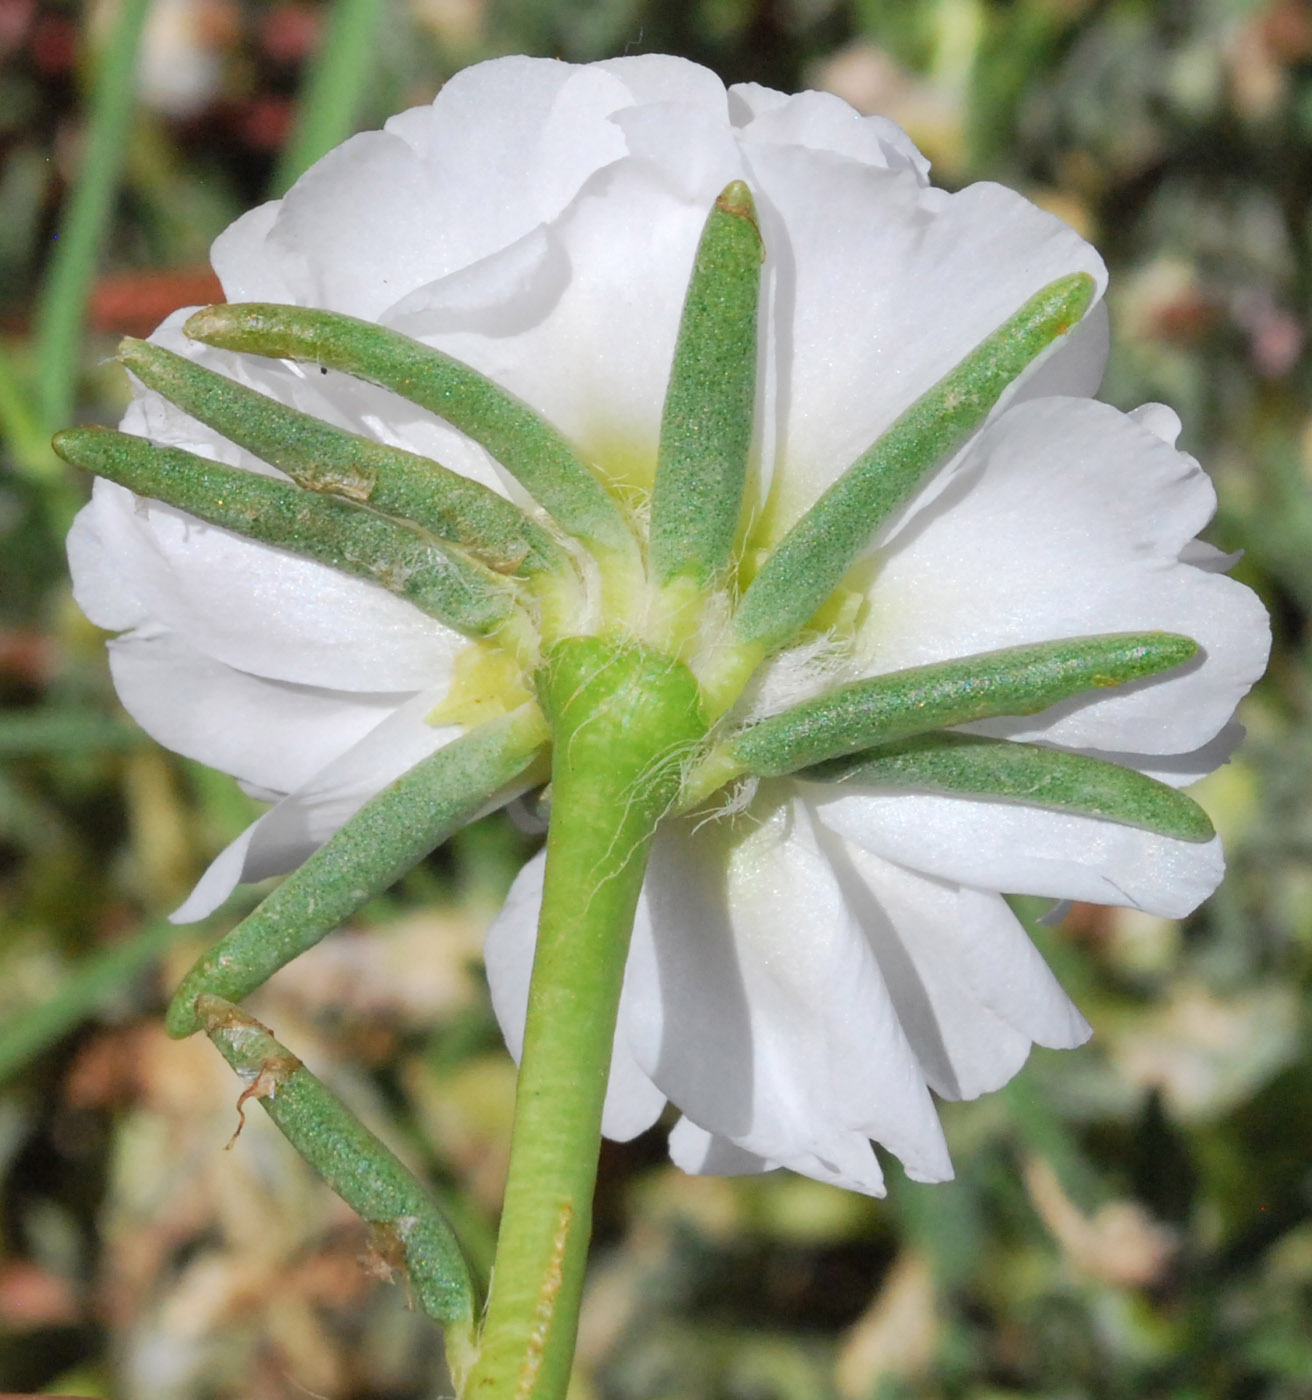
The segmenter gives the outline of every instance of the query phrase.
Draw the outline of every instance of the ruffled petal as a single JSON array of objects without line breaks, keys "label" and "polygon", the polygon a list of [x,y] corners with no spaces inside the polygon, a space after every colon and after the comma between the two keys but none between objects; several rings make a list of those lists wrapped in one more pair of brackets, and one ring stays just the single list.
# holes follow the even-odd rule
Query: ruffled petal
[{"label": "ruffled petal", "polygon": [[777,1169],[780,1163],[768,1161],[739,1147],[729,1140],[707,1132],[682,1115],[669,1135],[670,1157],[676,1166],[691,1175],[740,1175],[757,1174]]},{"label": "ruffled petal", "polygon": [[396,310],[395,326],[475,367],[535,407],[613,478],[646,487],[651,481],[665,393],[685,292],[707,211],[732,171],[714,173],[697,199],[683,198],[650,163],[629,157],[598,173],[549,232],[562,261],[544,260],[540,276],[550,280],[550,298],[535,286],[515,308],[516,324],[498,317],[494,330],[452,328],[441,283],[425,290],[427,308],[420,310],[413,300]]},{"label": "ruffled petal", "polygon": [[296,684],[371,693],[423,689],[447,679],[454,656],[465,640],[380,587],[287,552],[248,540],[98,479],[93,496],[95,531],[106,556],[114,560],[122,586],[156,623],[184,637],[196,649],[239,671]]},{"label": "ruffled petal", "polygon": [[[833,836],[827,844],[838,878],[870,941],[906,1034],[930,1088],[946,1099],[971,1099],[1007,1083],[1026,1061],[1032,1040],[1065,1048],[1084,1042],[1091,1030],[1043,964],[999,895],[962,888],[909,871]],[[981,944],[988,945],[987,955],[980,957]]]},{"label": "ruffled petal", "polygon": [[93,499],[77,513],[67,539],[66,545],[75,601],[89,620],[97,626],[112,631],[125,630],[147,622],[149,615],[140,600],[127,584],[118,561],[105,548],[98,525],[99,511]]},{"label": "ruffled petal", "polygon": [[622,1007],[619,1030],[640,1066],[694,1124],[756,1156],[816,1175],[817,1163],[856,1189],[879,1193],[882,1181],[867,1140],[872,1137],[898,1155],[917,1179],[943,1179],[952,1174],[936,1115],[867,941],[814,837],[804,808],[775,794],[772,806],[761,801],[738,823],[682,824],[657,837],[644,894],[651,925],[636,928],[632,959],[647,960],[651,970],[633,981],[630,1007]]},{"label": "ruffled petal", "polygon": [[927,184],[929,163],[902,129],[883,116],[864,115],[830,92],[812,91],[787,96],[753,84],[735,85],[729,92],[744,120],[738,123],[741,140],[800,148],[839,155],[870,167],[913,170],[921,186]]},{"label": "ruffled petal", "polygon": [[1270,632],[1264,609],[1252,591],[1213,570],[1181,562],[1180,554],[1215,511],[1215,490],[1196,462],[1126,415],[1108,406],[1082,400],[1048,399],[1018,405],[995,421],[967,451],[946,487],[928,504],[912,511],[884,544],[857,647],[868,672],[879,673],[1019,644],[1104,633],[1164,629],[1199,641],[1205,653],[1175,674],[1073,699],[1033,717],[985,722],[973,728],[1002,737],[1046,740],[1065,746],[1144,754],[1186,753],[1215,737],[1266,664]]},{"label": "ruffled petal", "polygon": [[817,785],[806,785],[820,822],[865,850],[922,873],[975,888],[1134,907],[1167,918],[1182,918],[1212,893],[1225,871],[1219,837],[1204,843],[1186,842],[1095,818],[1001,802],[856,788],[844,783],[841,794]]},{"label": "ruffled petal", "polygon": [[351,748],[406,701],[407,695],[337,692],[271,681],[240,672],[198,652],[175,633],[145,628],[109,643],[110,670],[122,704],[146,732],[169,749],[262,788],[285,794],[299,789],[330,762]]},{"label": "ruffled petal", "polygon": [[724,85],[711,70],[685,59],[661,54],[639,54],[604,60],[596,64],[596,68],[618,79],[624,86],[634,107],[656,103],[676,103],[702,109],[722,120],[728,119],[728,100]]},{"label": "ruffled petal", "polygon": [[577,67],[556,61],[515,57],[479,65],[454,76],[429,108],[414,109],[390,120],[384,130],[355,136],[311,167],[290,191],[266,234],[263,251],[298,302],[372,319],[412,291],[493,254],[559,214],[590,175],[624,153],[623,137],[607,118],[634,99],[623,81],[599,66]]},{"label": "ruffled petal", "polygon": [[1106,274],[1096,253],[1066,225],[1001,186],[979,183],[955,195],[922,188],[913,171],[872,168],[854,161],[781,145],[743,144],[774,266],[769,281],[769,334],[778,344],[778,525],[788,525],[907,408],[1043,287],[1066,274],[1087,271],[1102,288]]},{"label": "ruffled petal", "polygon": [[174,923],[199,921],[220,906],[239,883],[249,883],[291,871],[308,858],[370,798],[425,757],[459,737],[460,727],[430,725],[425,718],[444,696],[444,686],[412,697],[295,791],[266,812],[214,860],[186,901],[171,917]]},{"label": "ruffled petal", "polygon": [[288,303],[294,300],[293,288],[282,274],[278,259],[269,256],[268,236],[281,211],[282,202],[274,199],[247,211],[218,235],[211,248],[211,264],[221,283],[227,302],[262,301]]}]

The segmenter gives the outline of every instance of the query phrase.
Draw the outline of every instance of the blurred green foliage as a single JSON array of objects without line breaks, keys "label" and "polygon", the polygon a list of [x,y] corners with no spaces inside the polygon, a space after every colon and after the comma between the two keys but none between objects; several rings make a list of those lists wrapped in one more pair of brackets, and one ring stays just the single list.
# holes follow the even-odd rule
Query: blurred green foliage
[{"label": "blurred green foliage", "polygon": [[[314,151],[431,94],[460,65],[510,50],[581,59],[664,49],[708,63],[727,79],[827,88],[905,124],[950,186],[982,178],[1012,183],[1086,232],[1111,263],[1115,349],[1105,394],[1123,407],[1159,397],[1181,411],[1185,443],[1214,473],[1222,505],[1210,535],[1272,608],[1277,643],[1270,673],[1243,710],[1250,737],[1238,758],[1195,791],[1226,838],[1231,873],[1218,895],[1187,925],[1087,907],[1036,938],[1098,1031],[1091,1047],[1061,1056],[1040,1052],[1008,1091],[944,1111],[960,1178],[939,1188],[894,1181],[883,1204],[796,1179],[688,1180],[666,1165],[660,1134],[604,1150],[594,1271],[580,1351],[581,1400],[823,1400],[1305,1397],[1312,1393],[1312,825],[1307,620],[1312,601],[1312,427],[1307,322],[1312,283],[1312,7],[1303,0],[397,0],[350,1],[153,0],[116,197],[90,246],[94,275],[77,364],[59,364],[82,421],[113,422],[126,391],[108,358],[119,333],[145,331],[175,305],[206,299],[205,250],[229,219],[285,183]],[[416,1398],[441,1393],[436,1344],[425,1325],[357,1267],[364,1235],[255,1118],[231,1154],[233,1084],[206,1045],[170,1045],[157,1029],[164,994],[204,936],[157,923],[256,808],[229,781],[161,752],[124,720],[108,683],[101,637],[71,605],[61,538],[87,484],[59,468],[44,446],[41,297],[64,235],[96,82],[124,4],[0,0],[0,418],[6,438],[0,505],[0,1387],[153,1400],[303,1396]],[[496,818],[471,829],[265,994],[262,1013],[440,1192],[482,1268],[489,1257],[514,1082],[476,970],[480,931],[533,841]]]}]

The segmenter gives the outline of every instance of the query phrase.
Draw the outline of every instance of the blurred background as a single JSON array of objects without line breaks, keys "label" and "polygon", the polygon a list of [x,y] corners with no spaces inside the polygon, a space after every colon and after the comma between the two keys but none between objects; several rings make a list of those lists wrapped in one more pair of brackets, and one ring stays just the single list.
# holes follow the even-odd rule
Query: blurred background
[{"label": "blurred background", "polygon": [[[1312,210],[1312,5],[1291,0],[620,0],[0,0],[0,591],[0,1389],[140,1400],[411,1400],[443,1393],[438,1340],[371,1254],[364,1230],[255,1114],[230,1153],[237,1083],[207,1043],[168,1043],[159,1025],[166,993],[204,941],[255,901],[245,893],[209,928],[173,930],[160,919],[256,810],[231,781],[157,749],[116,706],[98,634],[71,605],[61,539],[88,485],[48,453],[49,431],[71,421],[115,422],[126,386],[109,357],[120,334],[146,334],[170,309],[219,295],[205,260],[213,236],[350,132],[429,98],[459,66],[513,50],[580,60],[656,50],[688,55],[733,81],[826,88],[905,125],[950,187],[987,177],[1016,186],[1092,238],[1111,264],[1115,349],[1105,395],[1123,408],[1162,398],[1185,417],[1184,443],[1215,475],[1222,506],[1210,533],[1272,610],[1277,641],[1270,673],[1241,711],[1250,736],[1238,758],[1195,791],[1226,838],[1231,873],[1217,896],[1188,924],[1084,906],[1036,938],[1097,1030],[1085,1050],[1038,1053],[1008,1091],[943,1112],[959,1175],[951,1186],[913,1186],[892,1166],[889,1199],[878,1203],[788,1175],[743,1181],[685,1178],[666,1163],[662,1132],[604,1150],[593,1269],[580,1350],[579,1400],[845,1400],[1312,1396],[1312,829],[1307,622],[1312,600],[1312,426],[1307,325]],[[478,969],[481,932],[533,841],[496,818],[475,826],[265,991],[254,1008],[425,1176],[486,1269],[503,1178],[514,1082]]]}]

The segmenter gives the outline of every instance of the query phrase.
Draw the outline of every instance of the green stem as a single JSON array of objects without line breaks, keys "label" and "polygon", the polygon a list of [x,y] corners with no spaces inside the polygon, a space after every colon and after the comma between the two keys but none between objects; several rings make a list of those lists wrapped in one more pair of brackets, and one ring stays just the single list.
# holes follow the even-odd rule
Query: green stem
[{"label": "green stem", "polygon": [[539,678],[540,696],[554,734],[552,804],[546,875],[518,1090],[510,1166],[487,1316],[478,1360],[463,1395],[488,1400],[562,1400],[568,1383],[586,1258],[603,1108],[621,987],[636,905],[656,824],[676,793],[681,760],[706,733],[696,683],[683,665],[632,642],[570,637],[553,648]]},{"label": "green stem", "polygon": [[93,87],[85,143],[77,179],[58,237],[37,313],[40,411],[48,432],[72,416],[85,304],[119,181],[134,104],[137,51],[150,0],[122,0],[115,10],[115,23]]},{"label": "green stem", "polygon": [[41,481],[56,474],[56,459],[49,445],[49,434],[37,412],[24,372],[20,371],[14,346],[0,343],[0,434],[18,471],[33,481]]},{"label": "green stem", "polygon": [[304,88],[292,136],[284,148],[272,180],[273,196],[280,196],[314,162],[347,138],[355,128],[358,110],[369,79],[377,66],[377,33],[384,9],[381,0],[338,0],[331,7],[327,31]]}]

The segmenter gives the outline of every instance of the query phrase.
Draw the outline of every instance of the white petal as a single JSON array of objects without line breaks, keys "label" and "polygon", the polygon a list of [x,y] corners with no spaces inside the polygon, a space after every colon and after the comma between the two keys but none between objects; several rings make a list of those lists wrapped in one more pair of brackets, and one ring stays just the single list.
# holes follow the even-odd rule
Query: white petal
[{"label": "white petal", "polygon": [[1059,343],[1055,351],[1044,357],[1017,385],[1010,401],[1014,403],[1037,398],[1062,396],[1095,397],[1101,385],[1110,350],[1110,323],[1106,303],[1100,301],[1092,307],[1078,326]]},{"label": "white petal", "polygon": [[621,1008],[620,1035],[626,1038],[640,1067],[695,1124],[757,1156],[812,1174],[835,1173],[874,1192],[881,1182],[867,1140],[872,1137],[900,1156],[914,1176],[941,1180],[951,1172],[936,1116],[865,937],[847,905],[800,805],[775,801],[774,810],[761,803],[731,829],[727,824],[679,824],[658,836],[644,892],[651,928],[636,927],[632,959],[650,960],[650,970],[630,978],[631,1004]]},{"label": "white petal", "polygon": [[722,120],[727,120],[728,103],[724,85],[711,70],[685,59],[661,54],[640,54],[605,60],[594,66],[622,82],[634,105],[658,103],[678,103],[704,109]]},{"label": "white petal", "polygon": [[806,785],[821,823],[868,851],[923,873],[977,888],[1134,907],[1169,918],[1182,918],[1212,893],[1225,871],[1219,837],[1205,843],[1185,842],[1095,818],[1002,802],[845,787],[845,795],[837,796],[819,785]]},{"label": "white petal", "polygon": [[285,198],[265,245],[296,301],[371,319],[415,289],[496,253],[559,213],[593,172],[623,154],[623,139],[607,117],[632,99],[622,82],[599,68],[578,68],[548,60],[509,58],[468,68],[448,82],[430,108],[415,109],[390,120],[385,130],[352,137],[305,173]]},{"label": "white petal", "polygon": [[[1025,1062],[1033,1036],[1013,1023],[1019,1017],[1049,1043],[1067,1047],[1086,1040],[1090,1030],[1036,954],[1001,897],[926,878],[834,837],[831,854],[848,898],[869,937],[905,1032],[931,1088],[948,1099],[971,1099],[1006,1084]],[[990,944],[987,955],[980,957],[980,944]],[[998,1005],[1006,1006],[1012,1015],[1002,1015]]]},{"label": "white petal", "polygon": [[555,291],[556,265],[546,261],[542,276],[552,278],[554,300],[546,307],[537,288],[514,310],[524,319],[513,328],[498,319],[493,331],[449,329],[450,319],[439,302],[442,286],[425,291],[433,307],[428,318],[408,311],[398,327],[486,373],[533,406],[608,471],[630,480],[650,481],[669,370],[689,276],[706,213],[724,181],[716,174],[701,198],[683,199],[650,164],[630,157],[600,172],[551,230],[569,275]]},{"label": "white petal", "polygon": [[195,648],[238,670],[297,684],[366,692],[416,690],[444,680],[464,639],[380,587],[278,549],[255,543],[100,480],[93,494],[93,526],[108,559],[113,559],[124,592],[137,598],[153,620],[182,636]]},{"label": "white petal", "polygon": [[893,531],[883,549],[859,643],[868,670],[882,672],[1024,643],[1122,631],[1163,630],[1191,636],[1207,653],[1172,676],[1075,698],[1034,717],[981,723],[979,732],[1019,738],[1042,738],[1064,746],[1152,754],[1182,753],[1199,748],[1217,734],[1265,665],[1270,633],[1265,613],[1252,591],[1217,573],[1180,562],[1180,553],[1215,510],[1215,491],[1197,463],[1111,407],[1082,400],[1048,399],[1018,405],[997,419],[969,449],[946,488]]},{"label": "white petal", "polygon": [[[493,1007],[512,1057],[518,1062],[522,1054],[530,982],[545,869],[545,850],[530,860],[515,879],[503,907],[486,934],[484,956]],[[637,1066],[622,1039],[616,1039],[602,1123],[604,1136],[625,1142],[650,1127],[659,1116],[666,1099]]]},{"label": "white petal", "polygon": [[735,127],[742,128],[747,126],[757,117],[788,103],[789,95],[753,82],[732,85],[728,90],[730,117]]},{"label": "white petal", "polygon": [[238,883],[253,882],[294,869],[316,850],[377,792],[430,754],[460,736],[459,727],[434,727],[425,718],[442,698],[445,687],[414,696],[294,792],[265,813],[215,859],[186,901],[171,917],[174,922],[185,923],[204,918],[223,903]]},{"label": "white petal", "polygon": [[98,509],[93,501],[77,512],[66,543],[75,601],[90,621],[107,630],[123,630],[148,621],[148,614],[138,598],[128,587],[116,560],[106,553],[97,524]]},{"label": "white petal", "polygon": [[125,708],[152,737],[172,750],[252,784],[286,794],[298,789],[330,762],[356,744],[407,699],[407,695],[344,693],[274,682],[239,672],[194,650],[178,634],[145,629],[109,643],[109,660],[116,690]]},{"label": "white petal", "polygon": [[785,1166],[798,1173],[841,1188],[879,1197],[886,1195],[883,1175],[873,1149],[867,1140],[853,1136],[838,1144],[843,1159],[837,1161],[832,1154],[822,1157],[800,1151],[784,1162],[770,1161],[746,1150],[731,1140],[706,1131],[685,1116],[680,1119],[671,1132],[669,1140],[671,1161],[691,1175],[721,1175],[734,1176],[763,1173]]},{"label": "white petal", "polygon": [[676,1123],[669,1136],[669,1148],[672,1161],[682,1170],[691,1175],[738,1175],[757,1174],[777,1169],[780,1163],[768,1161],[739,1147],[727,1139],[713,1135],[683,1116]]},{"label": "white petal", "polygon": [[843,1159],[821,1158],[809,1153],[799,1153],[785,1163],[770,1161],[746,1150],[726,1138],[707,1132],[685,1116],[677,1122],[669,1137],[671,1161],[691,1175],[721,1175],[734,1176],[765,1173],[786,1166],[795,1172],[838,1187],[877,1197],[885,1196],[884,1178],[871,1143],[855,1135],[842,1143]]},{"label": "white petal", "polygon": [[546,854],[544,849],[527,862],[515,878],[499,912],[485,935],[484,960],[493,1008],[510,1053],[517,1063],[522,1055],[528,996],[542,897]]},{"label": "white petal", "polygon": [[1168,406],[1158,403],[1148,403],[1130,412],[1129,416],[1152,433],[1168,446],[1174,447],[1182,428],[1182,423],[1177,413]]},{"label": "white petal", "polygon": [[773,266],[768,265],[769,334],[778,340],[780,385],[781,524],[795,518],[912,403],[1048,283],[1071,272],[1086,271],[1102,286],[1106,276],[1097,254],[1066,225],[998,185],[977,184],[955,195],[922,188],[913,172],[871,168],[840,158],[772,144],[744,144]]},{"label": "white petal", "polygon": [[721,102],[720,111],[680,103],[659,102],[617,113],[613,119],[623,132],[630,154],[660,172],[673,192],[701,208],[704,220],[715,198],[729,182],[742,176],[743,166]]},{"label": "white petal", "polygon": [[840,155],[867,166],[913,170],[920,184],[926,184],[929,163],[902,129],[888,118],[863,115],[836,95],[814,90],[787,97],[752,84],[735,86],[730,92],[752,111],[751,119],[741,125],[740,137],[745,141],[794,146]]},{"label": "white petal", "polygon": [[243,301],[268,301],[288,304],[294,299],[292,289],[281,274],[278,257],[268,248],[267,239],[281,209],[281,201],[269,201],[243,214],[217,237],[211,248],[211,263],[222,284],[226,300],[233,303]]},{"label": "white petal", "polygon": [[453,240],[450,268],[469,264],[522,236],[538,224],[556,218],[592,174],[624,153],[624,143],[609,116],[633,102],[628,84],[607,65],[576,66],[553,60],[512,56],[476,65],[459,72],[443,86],[429,111],[419,108],[390,120],[386,128],[403,136],[423,160],[427,179],[448,197],[439,237]]}]

